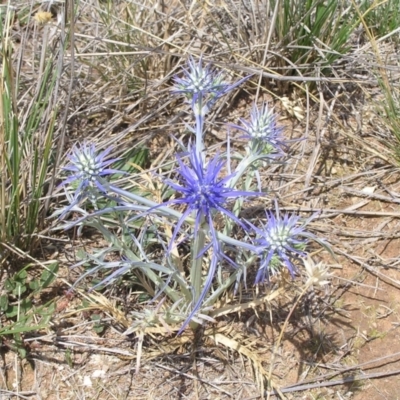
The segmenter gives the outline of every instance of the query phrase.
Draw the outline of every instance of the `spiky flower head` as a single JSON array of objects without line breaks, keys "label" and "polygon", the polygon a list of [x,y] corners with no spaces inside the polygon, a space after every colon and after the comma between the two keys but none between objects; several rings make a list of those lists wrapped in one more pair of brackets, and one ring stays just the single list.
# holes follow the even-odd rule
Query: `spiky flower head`
[{"label": "spiky flower head", "polygon": [[112,149],[109,148],[99,153],[97,151],[94,144],[89,144],[85,142],[81,146],[75,145],[72,150],[68,158],[70,162],[63,169],[69,172],[70,176],[62,182],[59,186],[65,186],[73,182],[77,182],[78,184],[74,196],[75,203],[87,194],[88,189],[96,189],[102,193],[106,193],[105,184],[105,176],[117,173],[124,173],[121,171],[108,168],[110,164],[111,164],[119,159],[106,159]]},{"label": "spiky flower head", "polygon": [[263,103],[261,107],[257,108],[256,104],[253,105],[250,116],[250,122],[244,119],[240,119],[241,125],[234,125],[234,127],[244,133],[243,138],[249,139],[248,151],[253,154],[262,154],[281,153],[283,152],[282,147],[287,147],[285,141],[282,137],[282,128],[277,127],[277,116],[274,112],[274,110],[268,107],[267,103]]},{"label": "spiky flower head", "polygon": [[199,250],[198,257],[205,253],[208,249],[212,249],[211,259],[202,290],[188,317],[181,328],[180,333],[185,328],[200,308],[206,295],[211,287],[217,268],[218,260],[225,259],[232,262],[223,252],[223,247],[218,239],[213,220],[217,211],[230,218],[245,229],[249,229],[236,215],[227,208],[227,200],[259,195],[259,193],[241,191],[230,188],[225,184],[230,180],[231,174],[221,179],[220,174],[226,163],[217,155],[205,165],[195,150],[191,150],[188,155],[188,164],[185,163],[182,156],[177,156],[178,166],[178,183],[169,180],[165,182],[176,191],[182,194],[180,198],[169,200],[168,204],[179,204],[186,205],[186,209],[176,226],[169,247],[169,252],[182,225],[188,216],[192,215],[195,220],[194,233],[194,238],[198,237],[198,229],[207,229],[210,241],[204,244],[204,248]]},{"label": "spiky flower head", "polygon": [[202,61],[202,56],[197,63],[191,56],[188,61],[188,69],[183,68],[183,77],[174,77],[175,84],[174,93],[183,93],[191,99],[196,95],[202,94],[202,95],[219,93],[223,84],[223,78],[221,73],[217,73],[212,69],[210,63],[203,68]]},{"label": "spiky flower head", "polygon": [[246,77],[233,84],[230,84],[224,81],[224,77],[222,72],[216,72],[210,64],[203,67],[202,55],[197,63],[191,56],[188,61],[188,68],[183,68],[183,77],[174,77],[175,85],[172,91],[174,93],[183,93],[191,103],[195,114],[204,116],[211,108],[217,99],[218,99],[245,81],[249,77]]},{"label": "spiky flower head", "polygon": [[178,169],[177,168],[179,184],[167,179],[166,183],[176,191],[181,193],[182,197],[170,201],[169,204],[185,204],[187,207],[175,230],[176,233],[188,215],[195,211],[196,228],[203,217],[209,224],[211,229],[213,225],[213,217],[216,212],[221,212],[243,227],[245,226],[226,206],[228,199],[236,199],[240,197],[253,196],[259,195],[259,193],[242,191],[236,190],[229,187],[225,184],[232,178],[232,174],[220,179],[220,174],[225,165],[224,161],[220,159],[218,155],[211,159],[205,167],[202,160],[195,151],[191,150],[188,155],[188,163],[186,164],[181,155],[177,155]]},{"label": "spiky flower head", "polygon": [[296,270],[296,268],[292,261],[300,256],[303,257],[307,254],[304,251],[309,240],[317,240],[314,235],[306,231],[306,226],[313,217],[310,218],[304,222],[301,221],[299,216],[286,214],[281,216],[277,207],[275,216],[271,211],[266,211],[267,223],[261,227],[257,227],[251,224],[257,235],[256,242],[261,259],[261,264],[256,275],[255,284],[261,283],[266,280],[268,281],[270,276],[278,272],[281,262],[285,265],[293,277]]}]

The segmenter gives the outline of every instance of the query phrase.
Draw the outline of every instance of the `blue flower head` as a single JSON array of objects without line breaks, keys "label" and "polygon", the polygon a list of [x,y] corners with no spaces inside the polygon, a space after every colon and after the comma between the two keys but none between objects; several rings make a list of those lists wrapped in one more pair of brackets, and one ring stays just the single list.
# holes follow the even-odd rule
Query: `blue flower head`
[{"label": "blue flower head", "polygon": [[277,127],[277,115],[275,114],[273,109],[269,109],[267,104],[263,103],[259,109],[254,103],[250,117],[250,122],[240,118],[241,125],[234,125],[234,128],[244,132],[243,138],[249,139],[249,151],[253,154],[264,154],[277,153],[282,154],[283,152],[282,147],[287,147],[285,141],[282,137],[282,128]]},{"label": "blue flower head", "polygon": [[267,223],[259,228],[249,223],[255,231],[257,235],[256,242],[261,259],[261,263],[256,276],[255,285],[269,279],[270,275],[276,273],[280,263],[284,263],[292,276],[294,276],[296,268],[292,261],[297,257],[307,255],[304,251],[309,240],[318,240],[315,236],[304,229],[313,217],[308,219],[302,223],[299,216],[286,214],[281,216],[277,207],[276,215],[269,211],[266,212],[267,218]]},{"label": "blue flower head", "polygon": [[204,96],[208,94],[216,95],[224,87],[223,78],[221,73],[215,73],[212,69],[210,64],[203,68],[202,63],[202,57],[197,64],[191,56],[188,62],[188,69],[183,68],[183,78],[176,77],[174,78],[175,84],[174,93],[183,93],[190,99],[197,95],[201,94]]},{"label": "blue flower head", "polygon": [[88,190],[95,189],[103,193],[107,192],[104,186],[105,181],[103,177],[116,173],[124,173],[121,171],[108,168],[110,164],[111,164],[119,159],[110,159],[106,160],[106,158],[112,149],[108,148],[99,154],[93,144],[84,143],[79,146],[74,146],[68,158],[70,162],[67,166],[63,167],[63,169],[69,172],[70,176],[62,182],[59,186],[64,186],[76,181],[78,185],[74,195],[74,204],[76,204],[81,198],[85,196]]},{"label": "blue flower head", "polygon": [[237,216],[228,209],[226,204],[229,199],[237,199],[243,197],[260,195],[260,193],[235,190],[226,185],[233,175],[229,175],[224,178],[219,177],[225,163],[218,155],[213,158],[205,165],[202,160],[194,150],[190,150],[187,165],[181,156],[177,156],[178,166],[178,184],[169,180],[165,182],[176,191],[182,194],[182,197],[169,201],[168,204],[181,204],[186,205],[186,209],[176,226],[173,234],[169,248],[170,252],[177,235],[182,225],[188,216],[192,214],[195,219],[194,236],[196,238],[199,228],[207,229],[209,233],[210,243],[205,245],[198,255],[201,256],[207,250],[212,248],[212,254],[207,276],[203,285],[202,291],[192,309],[191,313],[181,328],[180,333],[185,328],[195,314],[199,309],[206,295],[212,284],[215,274],[218,262],[222,258],[231,261],[228,257],[223,254],[223,250],[216,233],[213,221],[215,214],[219,212],[230,218],[245,229],[249,229]]},{"label": "blue flower head", "polygon": [[216,100],[238,86],[248,78],[248,76],[232,84],[225,82],[222,72],[217,72],[213,70],[210,64],[204,67],[202,65],[202,56],[197,63],[191,56],[188,62],[188,69],[183,68],[183,77],[174,77],[175,86],[172,92],[184,94],[191,103],[194,111],[196,115],[205,115],[212,107]]},{"label": "blue flower head", "polygon": [[209,225],[211,231],[211,235],[214,235],[213,222],[213,217],[216,212],[220,212],[233,220],[241,226],[246,229],[245,224],[241,221],[225,206],[228,199],[236,199],[241,197],[258,195],[260,193],[235,190],[225,185],[234,174],[229,175],[224,178],[219,177],[225,163],[218,155],[211,159],[206,166],[194,150],[191,150],[188,158],[189,161],[187,165],[179,154],[177,157],[179,168],[177,169],[179,184],[169,180],[165,182],[176,191],[182,193],[182,197],[169,201],[168,204],[184,204],[188,207],[178,222],[172,240],[173,241],[185,219],[193,212],[195,213],[195,230],[197,229],[203,217]]}]

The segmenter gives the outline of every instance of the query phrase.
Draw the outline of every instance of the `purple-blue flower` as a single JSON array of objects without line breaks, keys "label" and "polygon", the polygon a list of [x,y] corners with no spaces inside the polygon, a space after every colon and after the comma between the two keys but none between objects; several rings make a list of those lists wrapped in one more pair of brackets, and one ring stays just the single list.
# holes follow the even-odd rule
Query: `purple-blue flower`
[{"label": "purple-blue flower", "polygon": [[169,250],[170,251],[177,235],[182,225],[188,216],[192,214],[195,219],[194,236],[196,238],[199,229],[207,229],[211,241],[203,247],[197,255],[197,258],[212,247],[212,253],[208,273],[204,283],[202,291],[197,298],[196,302],[192,307],[191,313],[182,326],[180,332],[185,328],[199,309],[207,293],[210,288],[215,275],[218,261],[223,258],[229,261],[230,259],[223,254],[223,250],[214,227],[213,221],[217,212],[219,212],[230,218],[245,229],[249,229],[238,217],[227,208],[227,201],[230,199],[235,199],[243,197],[259,195],[261,193],[241,191],[230,188],[226,184],[232,176],[232,174],[220,179],[220,174],[225,164],[217,155],[213,158],[205,165],[194,150],[191,150],[188,157],[188,163],[186,164],[180,155],[177,156],[178,166],[178,183],[169,180],[165,182],[177,192],[181,193],[182,197],[171,200],[166,204],[181,204],[186,205],[186,209],[183,213],[177,224],[173,233]]},{"label": "purple-blue flower", "polygon": [[250,140],[249,146],[252,153],[270,153],[275,152],[282,153],[282,147],[287,147],[285,141],[282,137],[282,128],[277,127],[277,116],[274,112],[274,110],[268,107],[267,103],[263,103],[259,109],[254,103],[250,116],[250,122],[240,118],[241,125],[233,125],[233,127],[243,132],[244,133],[243,137]]},{"label": "purple-blue flower", "polygon": [[186,164],[180,155],[176,155],[179,166],[177,170],[178,176],[178,183],[168,180],[165,182],[176,191],[182,194],[182,197],[170,201],[166,204],[184,204],[187,206],[175,229],[171,242],[173,242],[181,226],[187,217],[193,212],[195,212],[195,233],[203,217],[209,225],[211,236],[215,235],[213,225],[213,220],[215,213],[219,211],[229,217],[242,227],[246,229],[246,225],[233,213],[226,206],[228,199],[236,199],[240,197],[251,196],[256,196],[260,193],[235,190],[225,185],[234,174],[229,175],[223,178],[219,177],[225,163],[218,155],[213,158],[204,166],[202,161],[195,151],[191,150],[188,157],[188,164]]},{"label": "purple-blue flower", "polygon": [[173,93],[182,93],[191,98],[195,95],[201,94],[204,95],[217,93],[227,85],[223,83],[223,78],[222,73],[215,73],[212,69],[210,63],[203,69],[201,56],[198,64],[191,56],[188,61],[188,69],[183,68],[183,77],[174,77],[175,84],[175,88],[173,89]]},{"label": "purple-blue flower", "polygon": [[304,251],[309,240],[318,240],[314,235],[304,229],[313,217],[312,217],[301,223],[299,216],[287,214],[281,216],[276,206],[276,215],[270,211],[266,211],[267,223],[261,227],[257,227],[250,223],[257,235],[255,243],[261,258],[261,263],[256,276],[255,283],[256,284],[269,280],[270,275],[275,273],[277,262],[283,262],[286,266],[293,277],[296,270],[292,260],[300,256],[303,257],[306,255]]},{"label": "purple-blue flower", "polygon": [[64,186],[73,182],[78,182],[78,186],[75,192],[74,198],[77,199],[85,192],[88,187],[97,188],[100,192],[105,193],[106,191],[103,178],[105,176],[117,173],[124,173],[121,171],[108,168],[110,164],[120,159],[106,159],[112,149],[109,148],[99,153],[97,152],[94,144],[83,143],[79,146],[74,146],[68,158],[70,162],[67,166],[63,167],[63,169],[70,172],[70,176],[62,182],[59,186]]},{"label": "purple-blue flower", "polygon": [[197,63],[192,57],[189,58],[188,63],[188,69],[183,68],[183,77],[174,77],[175,87],[172,91],[174,93],[183,93],[191,101],[193,109],[196,115],[200,114],[204,116],[211,108],[215,101],[248,79],[248,76],[232,84],[225,82],[222,72],[215,72],[209,64],[204,67],[202,65],[202,55]]}]

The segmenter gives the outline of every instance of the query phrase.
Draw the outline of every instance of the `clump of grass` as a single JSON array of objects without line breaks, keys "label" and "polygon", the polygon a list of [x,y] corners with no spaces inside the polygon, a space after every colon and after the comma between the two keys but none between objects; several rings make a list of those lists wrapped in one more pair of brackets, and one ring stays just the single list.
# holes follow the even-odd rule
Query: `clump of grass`
[{"label": "clump of grass", "polygon": [[386,116],[387,125],[394,137],[395,141],[394,145],[392,147],[389,142],[389,144],[393,149],[394,154],[397,161],[398,165],[400,165],[400,94],[395,92],[391,85],[387,85],[388,81],[386,76],[383,76],[381,80],[381,86],[384,92],[386,101],[384,109]]},{"label": "clump of grass", "polygon": [[[0,77],[0,276],[2,285],[0,299],[1,326],[0,337],[8,347],[17,351],[23,358],[26,354],[23,333],[47,327],[55,307],[53,300],[46,303],[35,305],[32,296],[38,296],[54,282],[59,266],[58,261],[40,263],[34,260],[40,243],[41,234],[45,228],[48,209],[45,199],[52,194],[50,181],[57,168],[55,140],[60,138],[65,127],[59,123],[60,104],[68,105],[60,95],[64,48],[68,42],[65,37],[58,37],[56,23],[51,12],[45,8],[30,12],[30,5],[23,5],[19,9],[9,3],[0,7],[0,42],[2,57]],[[20,28],[18,41],[14,38],[17,20]]]},{"label": "clump of grass", "polygon": [[[390,35],[391,38],[396,36],[389,33],[394,33],[398,27],[388,33],[387,30],[382,31],[379,28],[378,14],[382,18],[399,18],[400,3],[397,1],[389,2],[386,4],[374,4],[362,14],[365,3],[356,8],[357,13],[366,33],[366,36],[374,53],[377,63],[377,67],[373,69],[377,79],[385,100],[382,105],[377,105],[378,113],[383,114],[384,124],[390,131],[395,141],[390,140],[385,143],[386,146],[392,149],[396,164],[400,164],[400,93],[397,87],[391,83],[392,79],[389,72],[386,68],[385,61],[382,57],[379,44],[379,40],[374,33]],[[388,8],[394,14],[390,16],[386,15]],[[371,17],[376,17],[375,24],[371,23]],[[373,12],[372,16],[369,14]]]},{"label": "clump of grass", "polygon": [[[375,0],[373,1],[363,0],[359,5],[359,10],[362,15],[366,25],[370,30],[374,37],[379,38],[389,34],[399,28],[400,24],[400,0],[395,0],[379,1]],[[390,39],[398,43],[399,39],[399,35],[393,35]]]},{"label": "clump of grass", "polygon": [[349,38],[353,28],[353,16],[347,1],[326,0],[289,0],[277,1],[273,0],[269,3],[274,11],[272,18],[274,22],[273,34],[275,41],[274,47],[277,49],[278,65],[284,74],[289,75],[294,73],[309,74],[316,68],[322,71],[326,71],[343,54],[349,49]]},{"label": "clump of grass", "polygon": [[[0,146],[1,150],[0,157],[1,172],[0,185],[0,231],[2,247],[2,259],[6,258],[11,248],[32,252],[37,244],[37,234],[43,227],[45,214],[43,197],[47,194],[49,173],[56,167],[54,163],[53,143],[56,119],[58,111],[56,85],[61,70],[57,65],[59,55],[53,54],[49,40],[51,32],[48,25],[43,26],[42,47],[40,57],[29,53],[27,48],[20,46],[17,51],[12,43],[11,34],[13,21],[16,16],[15,11],[10,7],[3,7],[0,22],[0,31],[3,60],[0,79]],[[24,73],[32,55],[35,59],[32,66],[32,80],[26,79]]]}]

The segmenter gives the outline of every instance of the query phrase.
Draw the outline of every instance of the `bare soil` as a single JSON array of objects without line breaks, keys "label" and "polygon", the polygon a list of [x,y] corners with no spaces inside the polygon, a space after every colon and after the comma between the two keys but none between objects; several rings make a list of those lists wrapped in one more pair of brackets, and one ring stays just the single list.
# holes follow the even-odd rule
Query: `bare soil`
[{"label": "bare soil", "polygon": [[[306,118],[300,122],[282,102],[265,93],[258,99],[274,104],[287,139],[302,138],[307,140],[291,142],[291,162],[271,168],[263,177],[266,186],[277,192],[281,209],[306,215],[317,214],[310,230],[331,244],[336,259],[315,245],[312,256],[329,264],[334,275],[329,286],[309,292],[293,310],[280,347],[275,349],[276,340],[303,287],[304,276],[289,282],[280,296],[270,302],[244,312],[221,317],[215,326],[209,325],[196,338],[189,330],[182,335],[153,333],[144,337],[122,334],[129,326],[129,312],[135,309],[136,296],[111,290],[106,297],[98,293],[97,306],[80,310],[88,293],[68,294],[63,280],[73,281],[76,276],[68,270],[78,248],[92,249],[104,245],[92,231],[85,231],[83,238],[76,238],[72,232],[62,237],[68,244],[57,241],[43,244],[43,261],[54,256],[62,262],[60,279],[49,293],[57,302],[56,313],[48,330],[23,335],[29,356],[22,360],[11,349],[12,343],[4,339],[0,351],[0,399],[64,400],[75,399],[230,399],[247,400],[262,398],[310,399],[400,400],[400,323],[399,310],[400,288],[400,174],[386,143],[391,134],[376,108],[384,101],[375,79],[369,86],[350,81],[345,85],[322,83],[312,93],[318,101],[306,103],[304,93],[291,88],[293,106],[300,105]],[[68,146],[83,136],[114,140],[124,137],[124,146],[132,146],[143,140],[150,150],[152,165],[173,155],[174,142],[169,135],[184,132],[183,124],[177,124],[173,116],[186,106],[169,99],[167,92],[159,93],[157,78],[149,82],[149,95],[143,103],[136,104],[137,98],[115,87],[104,93],[85,93],[89,86],[98,87],[102,77],[95,71],[87,76],[86,89],[76,94],[71,108],[78,112],[69,123]],[[248,115],[255,91],[247,90],[237,93],[224,104],[235,104],[235,110],[222,104],[210,123],[209,147],[217,149],[226,138],[226,130],[215,124],[214,120],[234,121]],[[271,202],[249,204],[251,212],[261,216]],[[98,332],[92,315],[99,315],[105,331]],[[251,299],[257,291],[253,286],[241,293]],[[267,293],[277,287],[266,286],[258,290]],[[387,48],[387,63],[391,62],[392,49]],[[86,74],[90,67],[78,64]],[[97,104],[81,105],[90,99]],[[271,382],[264,379],[271,370]],[[106,102],[107,114],[102,107]]]}]

